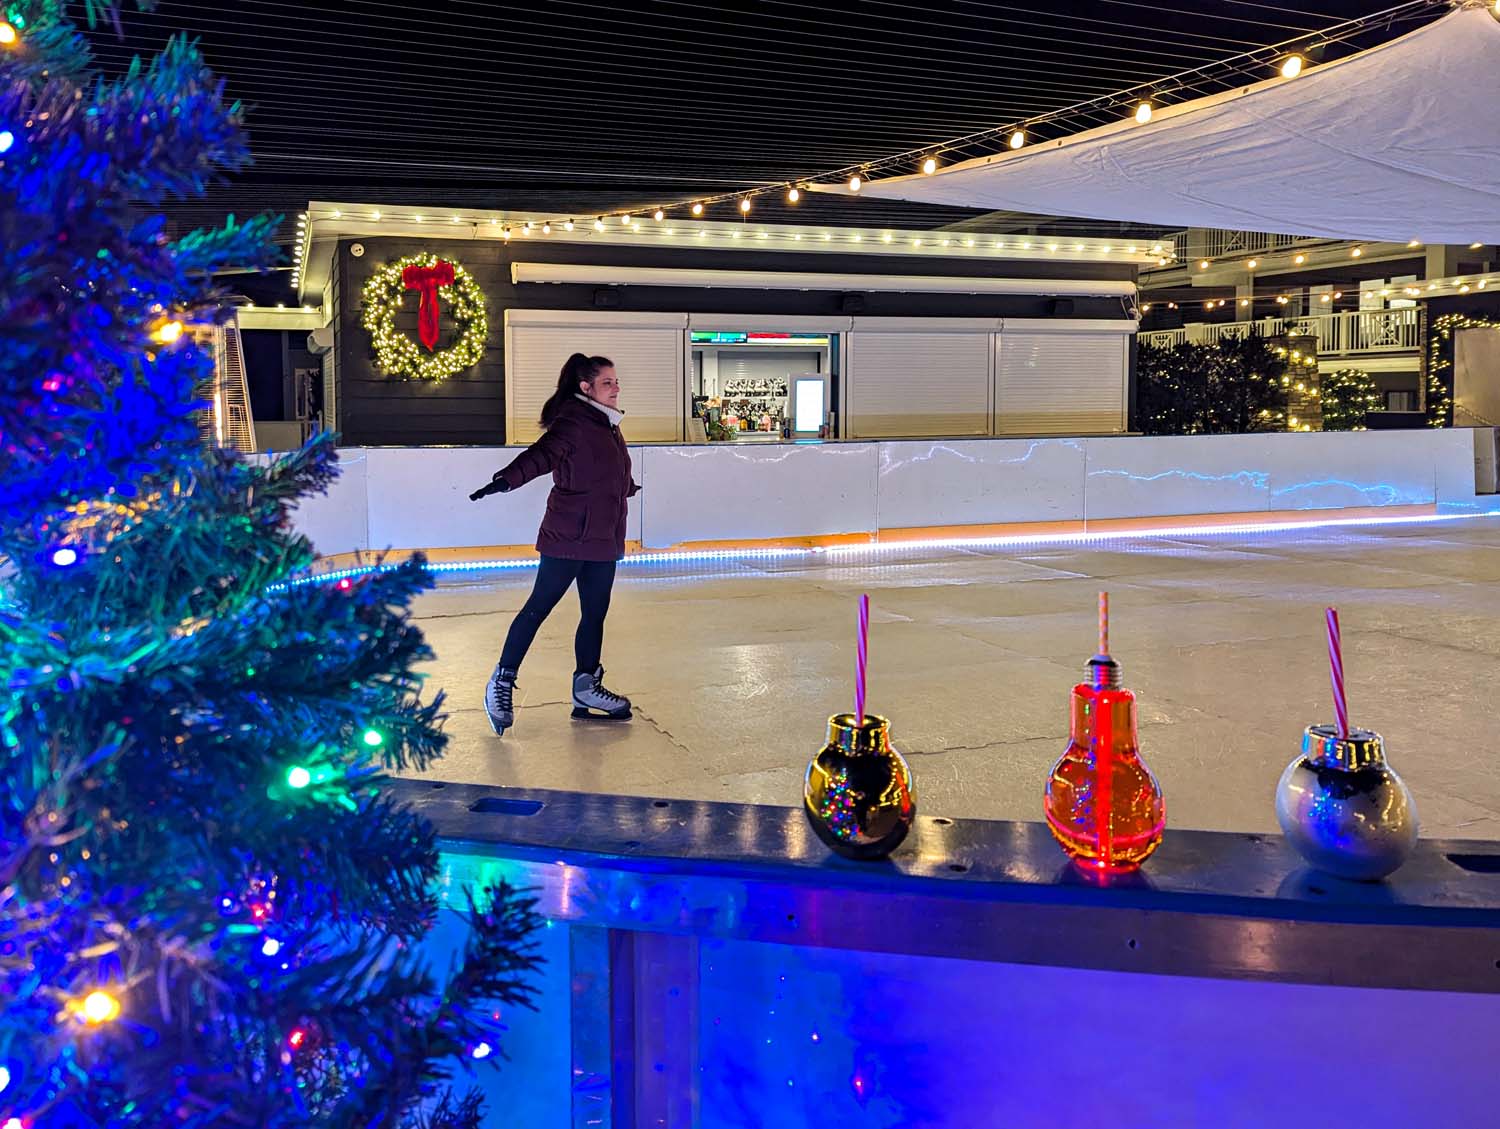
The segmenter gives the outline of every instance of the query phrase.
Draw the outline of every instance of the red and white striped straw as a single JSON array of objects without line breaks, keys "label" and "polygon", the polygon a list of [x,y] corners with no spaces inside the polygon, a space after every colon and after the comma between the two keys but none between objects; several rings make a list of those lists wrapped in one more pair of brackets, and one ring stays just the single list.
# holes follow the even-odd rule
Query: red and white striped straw
[{"label": "red and white striped straw", "polygon": [[1335,708],[1337,733],[1340,740],[1347,739],[1349,732],[1348,715],[1341,647],[1341,632],[1337,610],[1330,606],[1326,611],[1326,620],[1331,682]]},{"label": "red and white striped straw", "polygon": [[1109,656],[1109,597],[1107,592],[1099,592],[1098,617],[1099,655],[1104,656]]},{"label": "red and white striped straw", "polygon": [[863,727],[865,712],[868,648],[869,598],[866,594],[861,596],[859,603],[857,648],[856,713],[858,724]]}]

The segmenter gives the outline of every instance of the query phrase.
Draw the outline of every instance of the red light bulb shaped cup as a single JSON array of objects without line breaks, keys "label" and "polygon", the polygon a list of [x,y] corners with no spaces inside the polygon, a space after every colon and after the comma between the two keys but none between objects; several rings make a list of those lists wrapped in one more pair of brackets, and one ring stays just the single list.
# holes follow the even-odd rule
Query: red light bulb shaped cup
[{"label": "red light bulb shaped cup", "polygon": [[1137,868],[1158,848],[1165,830],[1165,803],[1160,785],[1140,756],[1137,737],[1135,695],[1119,686],[1118,666],[1111,660],[1091,662],[1091,681],[1078,684],[1072,691],[1070,737],[1067,749],[1053,767],[1043,795],[1048,828],[1067,854],[1081,864],[1102,871],[1121,872]]}]

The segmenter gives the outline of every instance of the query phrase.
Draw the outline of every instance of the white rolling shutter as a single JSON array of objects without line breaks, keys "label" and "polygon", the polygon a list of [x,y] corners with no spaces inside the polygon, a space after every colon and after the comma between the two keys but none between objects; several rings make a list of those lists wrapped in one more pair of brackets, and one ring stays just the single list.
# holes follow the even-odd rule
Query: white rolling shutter
[{"label": "white rolling shutter", "polygon": [[996,322],[940,319],[855,319],[850,338],[847,417],[849,438],[985,436],[989,434],[992,340]]},{"label": "white rolling shutter", "polygon": [[528,444],[540,435],[538,419],[542,405],[555,389],[562,365],[573,352],[608,356],[614,362],[621,384],[620,405],[626,416],[621,428],[630,442],[680,442],[683,436],[684,398],[685,315],[522,310],[507,310],[505,318],[507,443]]},{"label": "white rolling shutter", "polygon": [[1124,432],[1126,425],[1129,336],[1114,326],[1111,330],[1014,328],[1008,320],[996,343],[995,435],[1098,435]]}]

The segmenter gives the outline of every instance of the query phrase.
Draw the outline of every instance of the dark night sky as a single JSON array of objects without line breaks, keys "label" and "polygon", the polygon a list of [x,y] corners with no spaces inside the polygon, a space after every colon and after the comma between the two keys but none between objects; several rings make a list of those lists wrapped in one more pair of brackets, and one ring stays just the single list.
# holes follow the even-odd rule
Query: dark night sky
[{"label": "dark night sky", "polygon": [[[127,12],[123,42],[108,31],[93,35],[102,65],[112,72],[180,30],[199,37],[208,62],[246,105],[256,166],[200,203],[173,210],[184,225],[264,211],[295,213],[310,199],[592,211],[662,202],[819,173],[1055,109],[1391,6],[1378,0],[1236,0],[948,2],[919,6],[887,0],[829,6],[781,0],[716,5],[677,0],[611,5],[568,0],[503,5],[464,0],[422,7],[381,0],[343,7],[281,0],[244,0],[224,6],[162,0],[153,13]],[[973,213],[873,200],[816,200],[799,207],[800,218],[861,225],[941,226]],[[756,213],[774,222],[774,207]]]}]

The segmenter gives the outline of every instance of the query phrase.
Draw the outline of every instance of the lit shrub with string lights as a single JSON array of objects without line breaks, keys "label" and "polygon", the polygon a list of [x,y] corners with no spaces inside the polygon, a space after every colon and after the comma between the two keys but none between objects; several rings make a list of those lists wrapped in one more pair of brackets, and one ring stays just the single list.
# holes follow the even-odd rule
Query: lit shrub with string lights
[{"label": "lit shrub with string lights", "polygon": [[1381,399],[1376,380],[1367,372],[1356,369],[1345,369],[1321,375],[1322,425],[1324,431],[1365,430],[1367,413],[1380,409]]}]

